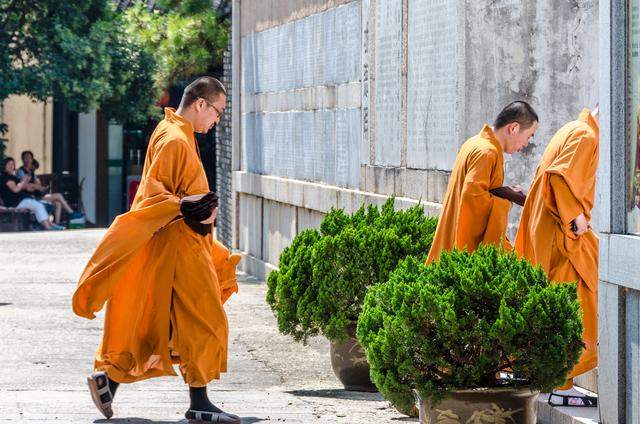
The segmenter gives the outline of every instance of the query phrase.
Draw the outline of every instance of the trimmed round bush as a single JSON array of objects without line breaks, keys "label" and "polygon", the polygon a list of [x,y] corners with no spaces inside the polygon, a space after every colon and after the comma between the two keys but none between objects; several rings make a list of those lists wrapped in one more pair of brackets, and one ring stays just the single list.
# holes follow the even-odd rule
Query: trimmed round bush
[{"label": "trimmed round bush", "polygon": [[[422,397],[436,403],[452,390],[522,384],[538,390],[548,391],[564,383],[567,374],[577,362],[582,349],[582,323],[575,283],[551,283],[542,269],[493,246],[482,246],[472,254],[465,251],[443,252],[439,261],[426,265],[419,259],[410,257],[400,263],[387,282],[370,287],[357,326],[357,336],[364,349],[371,368],[371,378],[384,397],[402,409],[409,410],[415,403],[413,389]],[[515,378],[507,382],[496,380],[500,371],[512,372]]]},{"label": "trimmed round bush", "polygon": [[368,286],[386,281],[401,259],[411,255],[425,257],[429,251],[437,223],[437,218],[427,218],[421,205],[402,211],[394,211],[394,199],[390,198],[381,208],[374,206],[362,207],[352,215],[347,215],[341,210],[333,209],[322,222],[319,230],[307,230],[300,233],[282,253],[280,259],[280,269],[271,273],[268,279],[267,301],[277,316],[279,328],[282,333],[291,335],[296,340],[306,342],[308,337],[321,333],[331,340],[344,340],[348,335],[348,329],[355,327]]},{"label": "trimmed round bush", "polygon": [[301,232],[293,239],[292,244],[283,250],[280,257],[280,270],[271,272],[267,280],[267,292],[266,299],[276,315],[280,332],[284,334],[290,334],[296,341],[305,340],[309,337],[318,334],[318,328],[314,323],[311,315],[308,311],[308,305],[314,303],[317,296],[317,287],[312,284],[313,258],[315,251],[315,245],[322,237],[317,230],[310,229]]},{"label": "trimmed round bush", "polygon": [[[341,340],[347,337],[346,329],[356,325],[368,287],[387,281],[391,272],[396,268],[401,260],[408,256],[418,256],[425,259],[431,245],[437,224],[437,218],[426,218],[423,206],[416,206],[403,211],[394,211],[394,200],[390,199],[379,209],[373,206],[358,211],[353,217],[350,223],[334,234],[323,237],[316,246],[314,261],[313,279],[318,288],[316,303],[314,307],[314,320],[320,327],[323,334],[331,340]],[[326,225],[321,226],[322,233],[332,220],[328,220]]]}]

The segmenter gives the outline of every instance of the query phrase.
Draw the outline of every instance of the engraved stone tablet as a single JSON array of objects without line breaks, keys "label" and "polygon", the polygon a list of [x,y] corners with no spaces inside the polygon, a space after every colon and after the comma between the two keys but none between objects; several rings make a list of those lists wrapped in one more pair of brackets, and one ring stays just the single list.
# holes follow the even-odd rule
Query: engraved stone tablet
[{"label": "engraved stone tablet", "polygon": [[376,116],[375,125],[376,164],[381,165],[399,166],[401,159],[401,92],[402,88],[401,77],[402,31],[402,0],[378,0],[376,4],[375,59],[375,112]]},{"label": "engraved stone tablet", "polygon": [[335,114],[336,118],[335,124],[336,144],[336,164],[335,168],[336,178],[336,184],[340,187],[347,187],[349,174],[349,135],[347,110],[343,109],[338,109]]},{"label": "engraved stone tablet", "polygon": [[315,172],[316,150],[315,145],[316,141],[315,134],[315,123],[314,112],[309,111],[301,113],[302,117],[301,119],[302,125],[302,143],[303,148],[301,157],[296,158],[297,161],[303,164],[303,169],[302,178],[309,181],[313,181],[315,177]]},{"label": "engraved stone tablet", "polygon": [[461,45],[458,41],[458,3],[447,0],[409,0],[408,59],[408,121],[407,166],[411,168],[451,170],[461,140],[457,126],[459,96],[457,86],[458,67],[462,62],[464,52],[460,51]]},{"label": "engraved stone tablet", "polygon": [[360,156],[360,160],[361,164],[369,164],[370,160],[370,145],[371,141],[370,132],[370,96],[371,84],[370,80],[371,72],[371,49],[370,4],[371,0],[362,0],[361,25],[361,32],[362,36],[361,41],[362,48],[361,57],[361,105],[362,115],[361,119],[362,127],[362,134]]}]

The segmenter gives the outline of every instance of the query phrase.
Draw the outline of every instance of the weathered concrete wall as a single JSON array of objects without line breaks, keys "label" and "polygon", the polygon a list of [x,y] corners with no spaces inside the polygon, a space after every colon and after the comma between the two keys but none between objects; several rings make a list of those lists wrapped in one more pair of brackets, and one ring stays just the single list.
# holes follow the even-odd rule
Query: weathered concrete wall
[{"label": "weathered concrete wall", "polygon": [[524,2],[513,0],[496,2],[466,0],[465,85],[465,118],[463,135],[468,136],[478,132],[483,121],[491,121],[503,105],[514,99],[523,99],[531,103],[540,116],[540,125],[532,146],[522,153],[507,157],[505,174],[508,183],[527,185],[532,179],[538,162],[551,136],[565,123],[576,118],[583,107],[593,107],[597,101],[598,91],[598,0]]},{"label": "weathered concrete wall", "polygon": [[[503,106],[512,100],[521,99],[530,102],[539,114],[540,125],[532,144],[523,152],[505,156],[505,184],[519,184],[526,188],[530,185],[540,158],[550,138],[565,123],[576,118],[583,107],[594,107],[598,97],[598,0],[521,2],[516,0],[506,0],[494,2],[466,0],[465,11],[465,40],[464,111],[461,126],[462,140],[478,132],[483,122],[491,122]],[[514,237],[521,208],[513,206],[509,236]]]},{"label": "weathered concrete wall", "polygon": [[[353,210],[363,203],[378,203],[390,194],[400,197],[403,206],[426,200],[428,214],[437,214],[459,146],[486,122],[491,123],[501,107],[514,100],[528,100],[540,114],[541,123],[533,147],[506,160],[506,183],[528,186],[547,141],[563,123],[576,118],[582,107],[592,105],[597,97],[597,0],[519,2],[515,0],[442,0],[278,1],[242,1],[241,26],[242,119],[237,130],[241,132],[241,168],[234,177],[234,190],[240,194],[238,232],[245,235],[238,247],[245,251],[253,245],[252,262],[267,270],[277,263],[277,250],[300,229],[316,225],[332,204]],[[261,212],[250,213],[243,208],[258,207],[249,198],[262,198]],[[296,224],[272,219],[278,212],[294,220]],[[514,205],[510,235],[521,209]],[[261,216],[259,230],[255,219],[253,215]],[[246,233],[257,239],[249,244]]]},{"label": "weathered concrete wall", "polygon": [[253,32],[263,31],[269,28],[280,26],[285,23],[301,19],[305,17],[325,11],[336,6],[350,2],[351,0],[241,0],[241,13],[242,17],[241,28],[242,35],[246,35]]},{"label": "weathered concrete wall", "polygon": [[20,155],[23,150],[32,150],[35,157],[40,163],[40,173],[51,173],[52,161],[52,127],[53,103],[35,102],[26,96],[10,96],[10,97],[0,104],[0,122],[7,123],[9,132],[4,136],[9,140],[7,144],[5,154],[14,157],[17,162],[17,166],[21,166]]}]

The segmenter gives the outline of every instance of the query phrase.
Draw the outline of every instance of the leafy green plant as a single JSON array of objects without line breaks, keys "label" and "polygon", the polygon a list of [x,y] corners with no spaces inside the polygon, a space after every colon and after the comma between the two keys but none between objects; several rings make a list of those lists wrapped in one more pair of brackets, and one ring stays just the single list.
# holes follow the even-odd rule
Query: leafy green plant
[{"label": "leafy green plant", "polygon": [[85,112],[94,109],[102,109],[108,118],[124,123],[142,123],[158,109],[154,106],[162,91],[178,80],[186,80],[220,68],[224,52],[227,46],[229,23],[219,11],[213,9],[211,3],[204,0],[159,0],[151,11],[147,2],[135,0],[124,12],[115,8],[117,2],[105,0],[91,0],[76,2],[12,0],[0,3],[0,46],[0,102],[12,94],[25,95],[40,101],[64,101],[71,110]]},{"label": "leafy green plant", "polygon": [[137,1],[124,11],[124,19],[127,32],[133,40],[147,49],[152,55],[157,66],[153,79],[158,89],[166,88],[179,81],[192,78],[203,73],[211,72],[222,65],[223,56],[227,47],[229,22],[216,11],[212,9],[210,2],[196,1],[181,2],[169,1],[160,1],[156,9],[150,10],[145,2]]},{"label": "leafy green plant", "polygon": [[131,86],[146,78],[151,81],[154,64],[140,59],[140,46],[133,43],[122,29],[124,26],[120,14],[114,10],[113,3],[105,0],[92,0],[80,2],[62,2],[51,0],[32,2],[24,0],[14,0],[0,5],[0,42],[4,47],[0,52],[0,101],[12,94],[27,95],[36,100],[46,101],[50,98],[65,101],[71,110],[83,112],[100,107],[104,103],[111,101],[113,113],[116,105],[122,109],[113,115],[120,118],[128,116],[131,110],[138,111],[141,101],[144,109],[155,100],[144,87],[134,91]]},{"label": "leafy green plant", "polygon": [[291,245],[283,250],[280,257],[280,270],[271,272],[267,281],[267,300],[276,314],[280,331],[285,334],[290,334],[295,340],[303,340],[318,333],[318,328],[313,322],[310,315],[305,312],[305,305],[312,303],[317,294],[317,287],[312,283],[313,257],[315,250],[315,244],[322,238],[317,230],[310,229],[302,232],[294,238]]},{"label": "leafy green plant", "polygon": [[340,210],[333,209],[324,219],[319,230],[303,231],[281,255],[279,271],[272,272],[268,280],[267,301],[277,315],[280,331],[304,342],[308,337],[321,333],[331,340],[345,339],[348,335],[349,327],[355,327],[368,286],[385,281],[401,259],[409,255],[426,256],[430,247],[437,222],[436,218],[427,218],[421,205],[402,211],[395,211],[393,197],[380,208],[374,206],[362,207],[351,216]]},{"label": "leafy green plant", "polygon": [[373,381],[384,396],[394,404],[408,410],[414,403],[413,389],[423,398],[437,402],[451,390],[497,386],[496,374],[501,371],[513,372],[517,379],[534,389],[549,390],[563,383],[567,374],[577,362],[582,349],[582,324],[575,283],[556,284],[549,282],[543,270],[493,246],[482,246],[471,255],[466,251],[443,252],[440,260],[428,265],[414,258],[405,259],[391,275],[387,282],[373,286],[368,291],[358,323],[357,336],[365,350]]},{"label": "leafy green plant", "polygon": [[390,199],[379,209],[373,206],[358,211],[352,218],[351,222],[333,235],[329,234],[328,224],[324,226],[327,235],[320,240],[316,247],[313,278],[318,287],[318,294],[314,308],[314,321],[318,323],[324,335],[331,340],[344,339],[348,336],[346,329],[355,325],[360,314],[365,295],[368,287],[385,281],[401,260],[408,256],[418,256],[424,259],[430,248],[438,219],[425,217],[423,206],[416,206],[404,211],[394,211],[394,200]]}]

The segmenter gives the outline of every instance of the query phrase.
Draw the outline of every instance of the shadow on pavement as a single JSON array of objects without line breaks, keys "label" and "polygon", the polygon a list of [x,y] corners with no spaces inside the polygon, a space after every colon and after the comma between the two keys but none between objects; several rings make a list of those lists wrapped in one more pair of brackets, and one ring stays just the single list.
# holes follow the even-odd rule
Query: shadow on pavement
[{"label": "shadow on pavement", "polygon": [[[99,419],[94,421],[94,424],[187,424],[189,420],[183,419],[176,421],[162,421],[146,419],[134,417],[126,417],[128,418],[108,419]],[[250,417],[241,417],[242,424],[251,424],[263,422],[269,420],[268,418]]]},{"label": "shadow on pavement", "polygon": [[287,391],[286,393],[296,396],[305,397],[332,398],[352,400],[362,400],[379,401],[384,400],[379,393],[361,392],[349,391],[342,389],[319,389],[317,390],[299,390]]},{"label": "shadow on pavement", "polygon": [[187,424],[188,422],[185,418],[177,421],[153,420],[134,417],[126,417],[128,418],[106,419],[99,419],[94,421],[94,424]]}]

